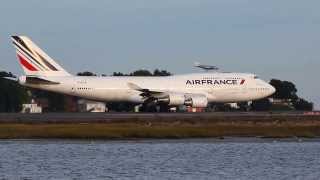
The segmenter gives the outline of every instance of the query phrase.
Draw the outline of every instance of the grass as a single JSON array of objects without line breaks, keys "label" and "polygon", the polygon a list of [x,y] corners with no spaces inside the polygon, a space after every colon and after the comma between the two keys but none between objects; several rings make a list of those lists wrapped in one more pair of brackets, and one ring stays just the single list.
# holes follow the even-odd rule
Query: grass
[{"label": "grass", "polygon": [[184,122],[174,123],[170,122],[152,123],[134,123],[126,121],[128,122],[116,123],[92,123],[72,124],[68,123],[62,124],[44,124],[38,123],[34,124],[8,123],[0,124],[0,139],[39,138],[65,138],[88,139],[117,139],[140,138],[196,138],[203,137],[207,138],[214,137],[235,136],[242,137],[320,137],[320,122],[311,123],[269,122],[260,123],[242,122],[231,122],[227,123],[219,122],[208,122],[194,123]]}]

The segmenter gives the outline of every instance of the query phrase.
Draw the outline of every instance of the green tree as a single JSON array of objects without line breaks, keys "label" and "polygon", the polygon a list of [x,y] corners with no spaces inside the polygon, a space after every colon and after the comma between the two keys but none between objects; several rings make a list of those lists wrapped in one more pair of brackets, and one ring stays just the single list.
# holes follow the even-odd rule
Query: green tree
[{"label": "green tree", "polygon": [[127,74],[120,72],[113,72],[113,75],[111,76],[168,76],[172,75],[171,73],[165,70],[163,70],[155,69],[152,74],[150,71],[146,70],[137,70],[129,74]]},{"label": "green tree", "polygon": [[313,103],[311,102],[309,102],[304,99],[297,96],[297,91],[298,91],[295,85],[291,82],[287,81],[283,81],[275,79],[270,80],[270,84],[276,88],[276,93],[272,96],[273,98],[282,99],[291,99],[292,104],[294,109],[297,110],[313,110]]},{"label": "green tree", "polygon": [[28,93],[26,88],[20,85],[15,81],[5,79],[2,77],[15,77],[12,73],[2,72],[0,72],[0,112],[17,112],[21,111],[22,105],[22,104],[27,102],[29,99]]},{"label": "green tree", "polygon": [[307,111],[312,111],[313,109],[313,103],[311,102],[309,102],[302,98],[298,98],[294,103],[293,101],[293,105],[296,110]]},{"label": "green tree", "polygon": [[133,73],[130,73],[130,76],[152,76],[152,73],[150,71],[146,70],[136,70],[138,71],[134,71]]},{"label": "green tree", "polygon": [[153,76],[168,76],[173,75],[171,73],[165,70],[161,70],[155,69],[153,73]]},{"label": "green tree", "polygon": [[10,72],[0,71],[0,78],[5,77],[10,77],[15,78],[17,77]]},{"label": "green tree", "polygon": [[120,72],[113,72],[113,75],[111,76],[129,76],[126,74],[124,74]]},{"label": "green tree", "polygon": [[93,73],[88,71],[83,71],[85,72],[81,72],[77,73],[77,76],[97,76],[97,75]]},{"label": "green tree", "polygon": [[270,83],[274,88],[275,86],[276,91],[272,96],[273,98],[282,99],[290,99],[294,100],[298,98],[297,94],[297,89],[295,85],[291,82],[287,81],[283,81],[275,79],[272,79],[270,82]]}]

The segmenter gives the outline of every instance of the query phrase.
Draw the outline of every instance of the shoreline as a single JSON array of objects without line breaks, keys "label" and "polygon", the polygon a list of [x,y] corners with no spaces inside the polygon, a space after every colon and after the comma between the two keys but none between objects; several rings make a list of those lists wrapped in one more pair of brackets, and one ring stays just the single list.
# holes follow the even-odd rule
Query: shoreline
[{"label": "shoreline", "polygon": [[215,114],[211,113],[179,114],[172,113],[156,114],[134,114],[116,113],[110,114],[106,113],[102,114],[91,114],[87,113],[65,114],[61,113],[57,114],[12,114],[8,117],[0,114],[0,139],[103,139],[110,140],[133,139],[177,139],[200,138],[211,138],[242,137],[247,138],[251,137],[268,138],[320,138],[320,116],[291,115],[277,114],[238,114],[233,113]]},{"label": "shoreline", "polygon": [[173,139],[145,139],[141,138],[137,139],[133,138],[129,139],[66,139],[68,138],[60,139],[56,139],[52,138],[48,139],[0,139],[0,143],[15,142],[19,142],[23,143],[24,142],[28,143],[29,142],[40,143],[44,142],[47,143],[54,142],[52,143],[59,142],[68,144],[68,142],[73,143],[71,144],[78,143],[80,144],[85,143],[95,144],[104,143],[130,143],[128,144],[135,143],[148,143],[152,144],[155,143],[159,144],[166,143],[170,144],[171,143],[301,143],[307,143],[320,142],[320,138],[301,138],[297,137],[287,138],[272,138],[250,137],[225,137],[223,138],[195,138]]}]

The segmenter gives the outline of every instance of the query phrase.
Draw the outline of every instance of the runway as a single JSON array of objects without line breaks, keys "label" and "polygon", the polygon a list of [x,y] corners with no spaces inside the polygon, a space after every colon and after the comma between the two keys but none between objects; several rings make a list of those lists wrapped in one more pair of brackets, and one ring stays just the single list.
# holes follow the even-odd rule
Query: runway
[{"label": "runway", "polygon": [[0,123],[67,123],[84,123],[101,122],[99,123],[108,122],[114,122],[133,121],[131,122],[140,121],[163,121],[167,122],[174,121],[231,121],[248,121],[252,120],[257,121],[268,121],[276,119],[283,119],[295,121],[296,120],[320,120],[320,115],[309,115],[302,112],[283,112],[279,113],[263,112],[215,112],[211,113],[53,113],[33,114],[11,113],[0,113]]}]

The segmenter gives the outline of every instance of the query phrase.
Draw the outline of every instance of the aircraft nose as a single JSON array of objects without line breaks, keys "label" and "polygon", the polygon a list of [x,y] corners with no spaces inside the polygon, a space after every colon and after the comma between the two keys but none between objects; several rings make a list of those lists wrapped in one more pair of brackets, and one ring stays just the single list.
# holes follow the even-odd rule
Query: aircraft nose
[{"label": "aircraft nose", "polygon": [[270,95],[274,94],[276,91],[276,89],[271,85],[269,85],[269,87]]}]

